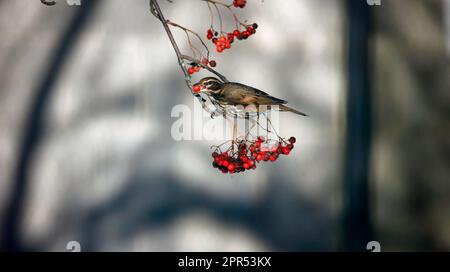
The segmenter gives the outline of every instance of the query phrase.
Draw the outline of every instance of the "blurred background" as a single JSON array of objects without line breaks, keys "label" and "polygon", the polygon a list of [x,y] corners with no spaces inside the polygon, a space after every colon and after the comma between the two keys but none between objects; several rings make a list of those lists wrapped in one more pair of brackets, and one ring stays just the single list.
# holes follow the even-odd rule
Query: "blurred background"
[{"label": "blurred background", "polygon": [[[82,251],[309,251],[364,250],[369,240],[379,241],[383,251],[450,251],[450,105],[450,0],[381,0],[381,6],[370,6],[363,0],[319,0],[249,1],[245,9],[237,11],[240,17],[259,24],[257,35],[214,57],[218,64],[217,70],[231,80],[250,85],[286,99],[293,106],[309,114],[308,119],[282,113],[280,120],[282,136],[296,136],[297,143],[293,153],[274,164],[263,164],[255,171],[230,176],[221,174],[211,167],[211,146],[219,141],[176,141],[171,138],[172,108],[182,103],[193,109],[196,102],[186,86],[174,52],[160,22],[149,13],[148,1],[84,0],[80,6],[68,6],[64,0],[49,8],[38,1],[0,0],[0,249],[6,250],[65,251],[68,241],[79,241]],[[210,23],[207,5],[197,0],[167,2],[159,0],[166,18],[204,34]],[[187,50],[184,33],[174,32],[183,51]],[[208,120],[207,113],[194,118]]]}]

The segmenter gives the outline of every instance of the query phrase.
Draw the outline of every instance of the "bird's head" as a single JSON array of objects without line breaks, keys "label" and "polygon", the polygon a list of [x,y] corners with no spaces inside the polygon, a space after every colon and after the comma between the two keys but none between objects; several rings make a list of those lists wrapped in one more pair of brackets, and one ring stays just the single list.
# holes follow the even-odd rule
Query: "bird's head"
[{"label": "bird's head", "polygon": [[193,86],[199,86],[200,88],[200,92],[204,92],[206,93],[211,92],[215,92],[221,89],[223,82],[218,79],[214,77],[206,77],[204,78],[203,78],[197,83]]}]

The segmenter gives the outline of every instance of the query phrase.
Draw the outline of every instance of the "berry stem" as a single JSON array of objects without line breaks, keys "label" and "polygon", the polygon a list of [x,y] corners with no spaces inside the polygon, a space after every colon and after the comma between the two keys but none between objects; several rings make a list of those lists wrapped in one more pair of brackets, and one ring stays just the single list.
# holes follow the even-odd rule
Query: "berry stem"
[{"label": "berry stem", "polygon": [[211,21],[210,25],[210,29],[213,29],[214,17],[213,12],[211,8],[210,3],[209,1],[205,1],[207,5],[210,15],[210,21]]},{"label": "berry stem", "polygon": [[[239,29],[239,25],[243,25],[243,26],[247,27],[245,24],[241,23],[241,22],[238,18],[235,12],[233,12],[232,7],[234,5],[230,4],[226,4],[219,1],[213,0],[202,0],[208,3],[208,7],[210,2],[212,4],[215,6],[220,18],[220,13],[217,7],[217,5],[223,6],[224,7],[230,12],[233,17],[235,24],[236,29]],[[213,24],[213,18],[211,24],[212,26]],[[223,32],[222,29],[222,25],[221,28],[221,33]],[[211,15],[212,17],[212,12],[210,9]],[[221,22],[221,19],[220,20]]]},{"label": "berry stem", "polygon": [[214,2],[212,3],[216,10],[218,15],[219,20],[220,32],[221,33],[223,33],[223,24],[221,14],[219,9],[216,3]]},{"label": "berry stem", "polygon": [[[166,20],[166,22],[167,24],[181,29],[186,32],[187,36],[188,34],[188,40],[189,38],[188,32],[189,33],[190,33],[197,37],[197,38],[201,43],[202,45],[205,49],[207,53],[207,57],[209,60],[209,54],[210,54],[209,50],[207,46],[203,40],[198,33],[195,32],[187,28],[180,25],[169,20]],[[200,52],[198,49],[196,50]],[[201,53],[200,54],[201,56]]]}]

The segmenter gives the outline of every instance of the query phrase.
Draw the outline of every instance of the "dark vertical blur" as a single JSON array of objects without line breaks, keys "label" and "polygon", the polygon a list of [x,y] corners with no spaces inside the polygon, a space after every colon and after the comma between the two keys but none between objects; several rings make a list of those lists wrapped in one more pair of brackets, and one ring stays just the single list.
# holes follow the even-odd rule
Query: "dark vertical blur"
[{"label": "dark vertical blur", "polygon": [[365,246],[371,239],[372,233],[370,221],[369,202],[368,194],[369,190],[368,178],[369,160],[370,156],[371,128],[370,88],[369,75],[369,54],[368,50],[370,31],[370,7],[365,1],[357,0],[347,0],[348,33],[348,68],[347,119],[347,131],[345,159],[345,171],[343,196],[344,204],[343,216],[344,226],[343,249],[351,251],[365,250]]},{"label": "dark vertical blur", "polygon": [[4,224],[1,236],[0,250],[17,251],[25,249],[21,246],[20,235],[20,222],[22,218],[24,208],[24,202],[29,184],[29,177],[33,154],[44,132],[44,116],[47,105],[52,95],[53,87],[61,71],[67,57],[76,43],[77,39],[90,15],[99,1],[94,0],[84,2],[77,8],[73,17],[64,34],[61,38],[47,67],[41,81],[33,92],[33,96],[29,111],[26,117],[23,137],[21,140],[18,160],[13,179],[14,180],[9,201],[7,203],[5,214],[3,220]]},{"label": "dark vertical blur", "polygon": [[416,250],[446,251],[450,250],[450,199],[448,195],[450,191],[450,124],[449,120],[450,106],[450,57],[446,42],[449,36],[446,32],[445,21],[450,19],[449,13],[445,14],[445,7],[448,1],[436,0],[417,1],[403,0],[383,1],[381,8],[374,9],[374,23],[373,44],[374,48],[373,107],[373,171],[372,178],[374,182],[375,193],[374,219],[377,237],[382,245],[383,251]]}]

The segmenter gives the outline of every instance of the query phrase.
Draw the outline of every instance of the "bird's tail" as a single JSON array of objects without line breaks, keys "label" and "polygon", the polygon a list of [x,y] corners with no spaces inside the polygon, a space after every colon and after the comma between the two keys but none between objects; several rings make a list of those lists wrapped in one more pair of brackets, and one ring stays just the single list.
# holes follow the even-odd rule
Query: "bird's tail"
[{"label": "bird's tail", "polygon": [[279,105],[279,110],[282,111],[287,111],[292,112],[296,114],[304,116],[308,116],[308,115],[304,113],[292,108],[285,105]]}]

